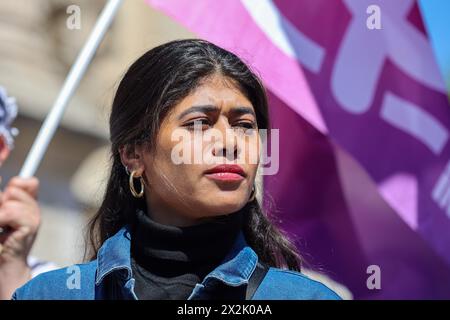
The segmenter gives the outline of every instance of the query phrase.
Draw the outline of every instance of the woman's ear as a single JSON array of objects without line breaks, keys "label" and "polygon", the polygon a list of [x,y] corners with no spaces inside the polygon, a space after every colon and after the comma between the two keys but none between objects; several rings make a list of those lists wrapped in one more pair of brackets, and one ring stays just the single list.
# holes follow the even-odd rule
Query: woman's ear
[{"label": "woman's ear", "polygon": [[2,136],[0,136],[0,167],[3,163],[8,157],[10,153],[10,149],[6,142],[4,137]]},{"label": "woman's ear", "polygon": [[135,177],[138,177],[142,175],[144,171],[144,160],[142,152],[142,148],[140,146],[128,145],[124,145],[119,148],[119,150],[121,161],[128,171],[129,172],[136,171]]}]

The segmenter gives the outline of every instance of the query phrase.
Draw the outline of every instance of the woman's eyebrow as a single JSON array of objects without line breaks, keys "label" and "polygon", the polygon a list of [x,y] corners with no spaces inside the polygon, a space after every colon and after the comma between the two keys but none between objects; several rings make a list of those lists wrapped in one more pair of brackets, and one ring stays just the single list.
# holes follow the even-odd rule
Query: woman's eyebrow
[{"label": "woman's eyebrow", "polygon": [[236,115],[252,114],[256,119],[256,115],[253,109],[249,107],[243,106],[239,106],[231,108],[230,113],[232,113]]},{"label": "woman's eyebrow", "polygon": [[191,113],[197,112],[208,113],[214,112],[219,110],[220,109],[216,106],[212,105],[200,105],[198,106],[193,106],[183,111],[178,117],[179,121],[181,119],[188,114]]}]

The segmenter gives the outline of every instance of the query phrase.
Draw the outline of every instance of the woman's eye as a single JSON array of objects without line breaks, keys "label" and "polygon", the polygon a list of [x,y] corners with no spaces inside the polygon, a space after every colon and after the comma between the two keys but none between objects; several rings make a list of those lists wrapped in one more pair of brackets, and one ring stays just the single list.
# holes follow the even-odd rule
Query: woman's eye
[{"label": "woman's eye", "polygon": [[239,127],[241,127],[247,129],[254,129],[255,127],[255,125],[253,123],[249,122],[241,122],[236,125]]},{"label": "woman's eye", "polygon": [[195,119],[197,120],[188,123],[184,126],[186,127],[190,130],[194,130],[196,127],[199,128],[204,129],[210,126],[210,123],[208,119]]},{"label": "woman's eye", "polygon": [[254,123],[246,121],[247,122],[241,122],[237,123],[234,127],[238,132],[241,132],[246,135],[253,135],[256,129],[256,125]]},{"label": "woman's eye", "polygon": [[247,133],[252,133],[255,128],[256,130],[256,126],[255,124],[251,122],[245,121],[246,122],[241,122],[237,123],[234,127],[239,130],[243,130]]}]

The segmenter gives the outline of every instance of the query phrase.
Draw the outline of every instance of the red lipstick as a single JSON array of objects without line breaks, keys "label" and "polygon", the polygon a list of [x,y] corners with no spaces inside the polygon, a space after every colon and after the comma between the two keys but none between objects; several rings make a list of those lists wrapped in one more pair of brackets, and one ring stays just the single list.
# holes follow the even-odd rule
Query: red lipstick
[{"label": "red lipstick", "polygon": [[233,181],[240,181],[244,179],[246,175],[244,171],[239,165],[231,164],[222,164],[224,165],[219,165],[211,169],[206,171],[205,174],[207,177],[215,180],[232,182]]}]

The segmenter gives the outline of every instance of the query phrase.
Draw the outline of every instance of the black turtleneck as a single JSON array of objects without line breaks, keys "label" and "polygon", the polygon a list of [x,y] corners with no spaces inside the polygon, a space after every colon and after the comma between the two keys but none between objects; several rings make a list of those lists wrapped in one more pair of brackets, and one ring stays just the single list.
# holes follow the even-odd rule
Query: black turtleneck
[{"label": "black turtleneck", "polygon": [[132,269],[135,280],[135,292],[138,298],[143,300],[158,299],[187,299],[191,293],[196,284],[201,282],[206,275],[218,266],[230,251],[242,226],[242,212],[240,211],[227,215],[212,218],[208,221],[197,225],[186,227],[179,227],[164,225],[156,222],[140,209],[136,215],[136,219],[132,226],[131,247]]}]

